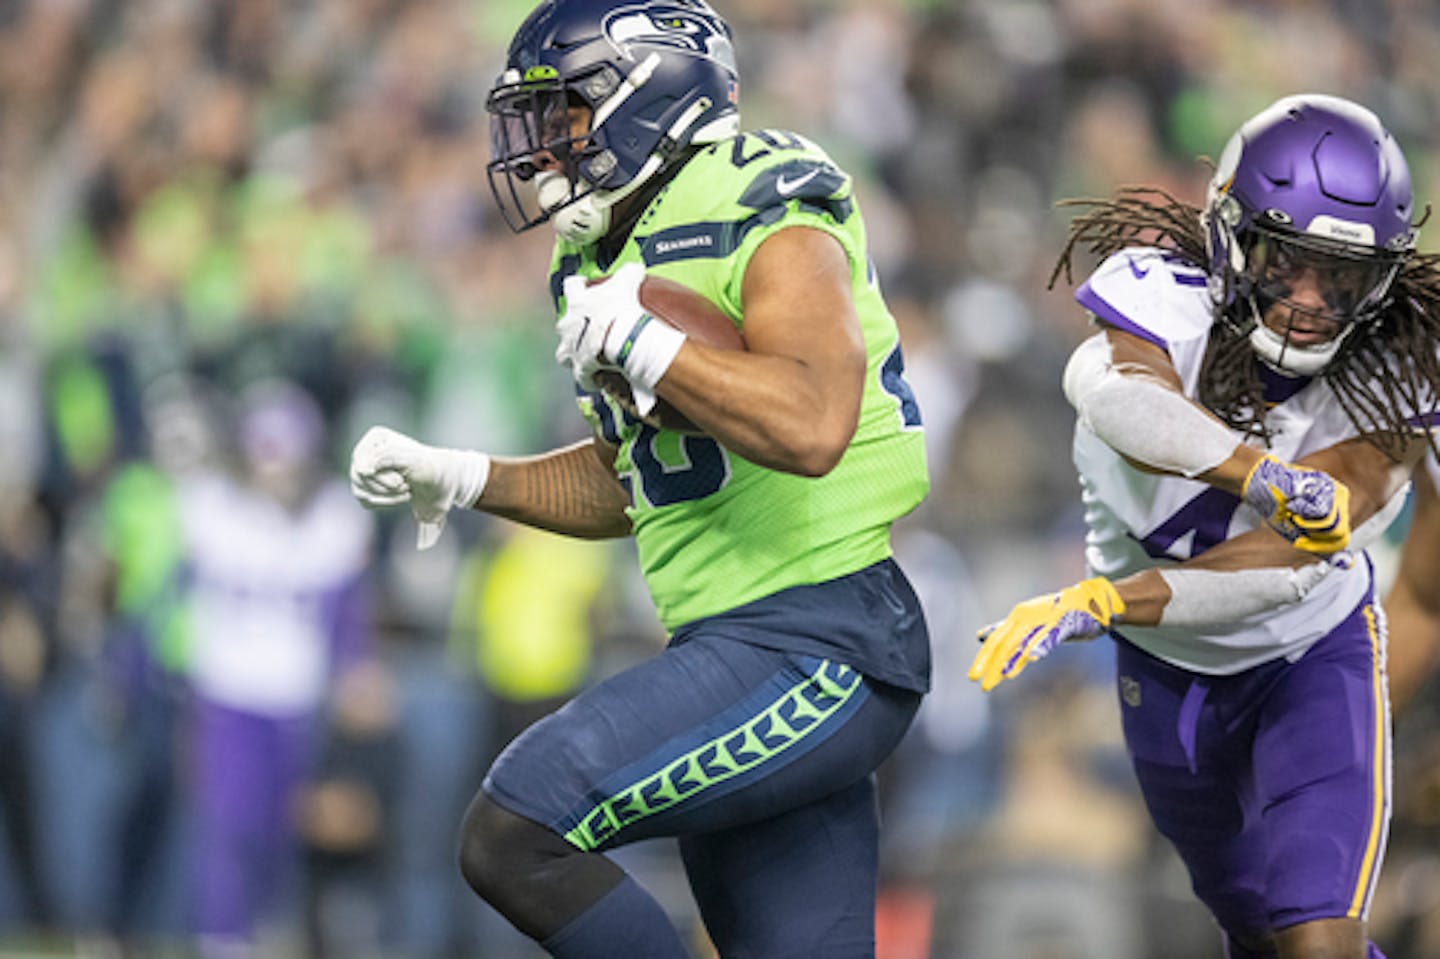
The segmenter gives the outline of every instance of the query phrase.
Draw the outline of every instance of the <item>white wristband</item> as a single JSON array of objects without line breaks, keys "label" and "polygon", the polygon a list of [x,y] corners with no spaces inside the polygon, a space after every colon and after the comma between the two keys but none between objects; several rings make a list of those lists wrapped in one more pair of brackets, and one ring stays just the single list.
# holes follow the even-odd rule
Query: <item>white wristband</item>
[{"label": "white wristband", "polygon": [[1171,597],[1162,611],[1158,625],[1192,628],[1230,623],[1302,600],[1335,566],[1328,562],[1314,562],[1298,568],[1281,567],[1227,571],[1188,569],[1163,569],[1159,573],[1171,590]]},{"label": "white wristband", "polygon": [[1064,375],[1065,394],[1077,411],[1080,421],[1113,449],[1131,459],[1167,473],[1193,478],[1219,465],[1231,455],[1240,442],[1229,430],[1179,393],[1146,375],[1120,373],[1113,367],[1108,342],[1101,333],[1082,344],[1072,356]]},{"label": "white wristband", "polygon": [[615,345],[611,359],[620,366],[631,386],[637,409],[642,416],[648,413],[656,402],[654,394],[655,387],[668,370],[686,339],[685,334],[661,320],[647,314],[630,329],[626,339]]},{"label": "white wristband", "polygon": [[412,495],[411,504],[417,523],[417,548],[422,551],[429,549],[437,542],[445,526],[449,510],[456,507],[470,508],[477,502],[488,481],[492,458],[478,451],[443,448],[429,448],[439,472],[436,482],[438,497],[430,502]]},{"label": "white wristband", "polygon": [[452,488],[455,492],[454,506],[462,508],[470,508],[475,505],[488,482],[491,465],[491,458],[488,454],[471,450],[453,450],[446,450],[451,454]]}]

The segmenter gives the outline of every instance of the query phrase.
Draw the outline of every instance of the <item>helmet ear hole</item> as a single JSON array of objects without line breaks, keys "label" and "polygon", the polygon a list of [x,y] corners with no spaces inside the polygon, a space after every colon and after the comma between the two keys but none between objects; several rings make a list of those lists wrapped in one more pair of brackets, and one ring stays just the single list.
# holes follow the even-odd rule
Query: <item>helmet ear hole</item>
[{"label": "helmet ear hole", "polygon": [[571,90],[573,96],[582,97],[593,109],[611,96],[621,84],[621,77],[614,67],[606,65],[580,83],[578,91]]}]

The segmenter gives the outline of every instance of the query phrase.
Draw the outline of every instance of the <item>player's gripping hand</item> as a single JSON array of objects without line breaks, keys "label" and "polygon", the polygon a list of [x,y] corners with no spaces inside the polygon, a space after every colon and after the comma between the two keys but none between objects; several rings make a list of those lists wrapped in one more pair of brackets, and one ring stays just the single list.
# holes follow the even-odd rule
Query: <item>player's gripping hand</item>
[{"label": "player's gripping hand", "polygon": [[1329,554],[1344,549],[1348,544],[1350,536],[1348,487],[1322,471],[1285,463],[1271,455],[1265,455],[1249,472],[1243,486],[1243,499],[1263,516],[1268,525],[1299,549],[1315,554]]},{"label": "player's gripping hand", "polygon": [[351,491],[364,506],[372,508],[409,503],[418,525],[417,548],[424,551],[435,544],[444,528],[449,510],[455,506],[470,507],[478,499],[489,477],[490,457],[480,452],[432,447],[386,427],[373,425],[360,439],[352,452],[350,472]]},{"label": "player's gripping hand", "polygon": [[639,414],[647,415],[656,403],[654,388],[666,372],[686,338],[682,332],[649,314],[640,301],[640,287],[645,278],[644,268],[639,263],[629,263],[603,282],[590,285],[583,277],[567,277],[563,287],[567,310],[557,323],[559,342],[555,355],[558,363],[569,368],[576,382],[585,390],[597,390],[594,374],[602,370],[617,370],[629,381]]},{"label": "player's gripping hand", "polygon": [[1004,619],[981,630],[979,636],[983,644],[968,672],[969,679],[979,681],[984,691],[990,691],[1003,680],[1015,677],[1031,662],[1041,659],[1064,641],[1093,639],[1105,632],[1115,617],[1124,614],[1125,604],[1112,584],[1104,577],[1094,577],[1056,592],[1017,604]]}]

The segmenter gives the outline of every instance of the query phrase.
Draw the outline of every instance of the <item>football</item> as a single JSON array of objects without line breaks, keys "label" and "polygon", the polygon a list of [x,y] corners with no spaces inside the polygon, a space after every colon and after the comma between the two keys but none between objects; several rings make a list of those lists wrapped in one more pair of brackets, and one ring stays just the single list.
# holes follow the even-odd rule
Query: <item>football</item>
[{"label": "football", "polygon": [[[653,275],[647,275],[639,287],[639,301],[651,315],[671,325],[696,342],[716,349],[744,350],[746,346],[743,337],[726,314],[704,296],[678,282]],[[661,398],[645,417],[639,417],[628,382],[619,373],[603,371],[596,376],[597,383],[631,415],[655,427],[695,434],[703,432],[682,413]]]}]

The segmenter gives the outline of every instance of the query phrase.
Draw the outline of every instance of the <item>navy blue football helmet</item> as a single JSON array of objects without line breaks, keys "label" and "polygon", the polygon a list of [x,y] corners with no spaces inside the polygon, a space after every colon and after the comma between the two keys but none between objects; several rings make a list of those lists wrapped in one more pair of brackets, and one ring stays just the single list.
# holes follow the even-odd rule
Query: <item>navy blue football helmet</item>
[{"label": "navy blue football helmet", "polygon": [[[1283,98],[1242,125],[1225,146],[1209,188],[1205,214],[1212,294],[1223,309],[1239,300],[1253,348],[1271,365],[1295,374],[1312,375],[1325,368],[1347,336],[1372,324],[1386,306],[1396,274],[1415,247],[1412,187],[1406,160],[1395,140],[1371,111],[1342,97],[1302,94]],[[1267,329],[1259,320],[1267,305],[1278,301],[1316,318],[1307,322],[1339,331],[1324,344],[1301,346],[1290,335]],[[1325,310],[1305,310],[1289,299],[1295,283],[1306,270],[1323,279]]]},{"label": "navy blue football helmet", "polygon": [[633,192],[687,146],[726,139],[738,133],[738,79],[729,26],[702,0],[545,0],[520,26],[510,44],[505,69],[486,101],[491,117],[490,184],[504,218],[517,233],[555,217],[557,231],[575,242],[591,243],[608,229],[609,209],[616,201]]}]

